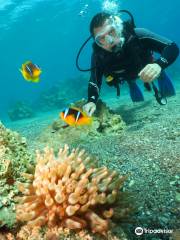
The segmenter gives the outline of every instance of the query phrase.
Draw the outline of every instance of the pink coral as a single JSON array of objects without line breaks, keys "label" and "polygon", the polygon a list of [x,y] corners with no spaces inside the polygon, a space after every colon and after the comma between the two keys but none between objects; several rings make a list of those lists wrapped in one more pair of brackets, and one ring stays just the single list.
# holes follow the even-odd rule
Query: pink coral
[{"label": "pink coral", "polygon": [[32,184],[26,185],[22,183],[19,184],[19,189],[23,194],[25,196],[20,197],[20,202],[17,206],[16,210],[17,220],[27,222],[27,226],[31,227],[35,227],[47,225],[51,228],[58,226],[70,229],[82,229],[88,227],[95,233],[106,234],[109,226],[109,220],[113,215],[113,211],[112,204],[116,201],[117,193],[122,186],[125,179],[125,177],[120,176],[114,171],[110,171],[105,167],[99,168],[91,167],[92,159],[86,154],[84,150],[75,149],[70,153],[67,145],[62,149],[60,149],[57,158],[54,154],[53,149],[45,148],[44,153],[37,152],[37,163],[34,176],[29,174],[25,174],[26,177],[33,180]]}]

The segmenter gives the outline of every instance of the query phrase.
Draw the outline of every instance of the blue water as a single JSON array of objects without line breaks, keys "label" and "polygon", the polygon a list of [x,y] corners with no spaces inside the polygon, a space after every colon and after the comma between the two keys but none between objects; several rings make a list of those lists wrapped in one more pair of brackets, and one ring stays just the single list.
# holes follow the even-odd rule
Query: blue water
[{"label": "blue water", "polygon": [[[7,111],[12,104],[19,100],[25,100],[31,103],[37,99],[42,91],[51,87],[57,82],[68,83],[68,79],[81,75],[75,67],[75,59],[79,48],[84,41],[89,35],[89,23],[94,14],[102,10],[104,1],[92,0],[67,1],[63,0],[0,0],[0,85],[0,119],[7,116]],[[180,46],[180,29],[178,26],[179,18],[180,0],[175,0],[171,2],[166,0],[148,0],[144,1],[134,0],[125,0],[121,1],[114,1],[114,3],[119,5],[119,9],[128,9],[133,13],[137,26],[146,28],[163,35],[175,41]],[[30,83],[24,80],[19,71],[22,63],[27,60],[31,60],[39,65],[43,71],[40,83],[36,84]],[[82,67],[89,67],[91,51],[91,44],[89,44],[81,56],[81,61]],[[177,77],[180,60],[178,59],[169,70],[173,73],[176,72]],[[81,84],[87,85],[87,81]],[[84,92],[84,98],[88,94]]]}]

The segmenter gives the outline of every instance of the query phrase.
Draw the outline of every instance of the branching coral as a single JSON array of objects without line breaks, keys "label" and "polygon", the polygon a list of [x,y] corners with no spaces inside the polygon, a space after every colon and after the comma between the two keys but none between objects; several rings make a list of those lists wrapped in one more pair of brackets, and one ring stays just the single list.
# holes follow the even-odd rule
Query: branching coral
[{"label": "branching coral", "polygon": [[54,154],[53,149],[45,148],[44,153],[37,152],[37,163],[34,176],[29,174],[24,174],[28,178],[33,179],[33,183],[28,185],[21,183],[19,185],[19,189],[23,194],[23,196],[19,198],[20,202],[17,206],[16,211],[17,220],[20,221],[26,222],[29,227],[47,226],[52,228],[56,226],[63,227],[70,229],[80,229],[89,227],[93,233],[106,234],[109,226],[109,220],[113,215],[113,204],[115,203],[117,196],[119,190],[122,186],[126,177],[119,176],[115,171],[109,171],[106,167],[96,168],[92,165],[92,159],[86,154],[84,150],[74,149],[70,154],[67,144],[64,148],[59,150],[57,159]]}]

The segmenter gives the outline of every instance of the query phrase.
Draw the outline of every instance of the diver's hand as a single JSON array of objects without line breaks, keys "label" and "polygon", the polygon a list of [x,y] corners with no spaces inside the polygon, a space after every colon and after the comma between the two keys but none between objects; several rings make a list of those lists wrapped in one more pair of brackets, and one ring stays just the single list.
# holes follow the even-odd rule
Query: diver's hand
[{"label": "diver's hand", "polygon": [[159,77],[160,74],[162,69],[161,68],[157,63],[152,63],[154,64],[148,64],[142,69],[138,75],[143,82],[145,82],[149,83],[153,81],[154,80]]},{"label": "diver's hand", "polygon": [[92,115],[95,111],[96,110],[96,106],[95,103],[91,102],[86,103],[83,107],[83,111],[84,111],[88,114],[86,115],[92,116]]}]

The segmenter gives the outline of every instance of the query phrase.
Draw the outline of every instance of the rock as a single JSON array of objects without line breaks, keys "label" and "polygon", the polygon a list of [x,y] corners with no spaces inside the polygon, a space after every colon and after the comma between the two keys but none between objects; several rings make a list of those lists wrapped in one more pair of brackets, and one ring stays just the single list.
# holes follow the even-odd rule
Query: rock
[{"label": "rock", "polygon": [[132,187],[135,183],[134,179],[133,181],[132,179],[129,183],[129,187]]},{"label": "rock", "polygon": [[19,101],[20,102],[15,103],[15,105],[8,111],[8,115],[11,120],[14,121],[22,119],[29,118],[33,117],[35,115],[32,109],[27,103]]}]

